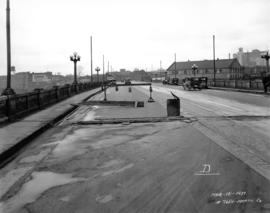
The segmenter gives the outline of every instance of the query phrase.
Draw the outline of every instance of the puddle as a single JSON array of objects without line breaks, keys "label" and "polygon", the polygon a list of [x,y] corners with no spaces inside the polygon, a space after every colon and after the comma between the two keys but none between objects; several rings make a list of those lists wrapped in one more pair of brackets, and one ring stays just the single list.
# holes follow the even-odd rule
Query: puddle
[{"label": "puddle", "polygon": [[27,204],[34,202],[42,193],[51,188],[54,187],[84,180],[86,179],[78,178],[72,178],[72,174],[60,174],[49,172],[34,172],[32,175],[32,179],[24,184],[21,189],[15,196],[4,202],[0,202],[0,210],[2,210],[2,212],[9,213],[13,213],[18,212],[21,208]]},{"label": "puddle", "polygon": [[119,160],[112,160],[110,161],[109,161],[105,163],[101,166],[99,168],[103,169],[105,168],[114,167],[112,166],[117,166],[124,162],[125,161]]},{"label": "puddle", "polygon": [[134,165],[135,164],[129,164],[119,169],[115,169],[108,171],[102,173],[102,176],[106,176],[119,173],[123,172],[128,169],[132,168]]},{"label": "puddle", "polygon": [[105,203],[110,202],[113,198],[113,196],[111,195],[107,195],[103,196],[98,196],[96,199],[97,202],[100,203]]},{"label": "puddle", "polygon": [[26,157],[21,159],[20,162],[21,163],[28,163],[40,161],[46,156],[48,155],[51,150],[52,149],[46,149],[42,151],[39,154]]},{"label": "puddle", "polygon": [[95,143],[92,143],[91,145],[93,149],[99,149],[106,148],[121,144],[127,142],[131,141],[133,138],[133,137],[125,135],[121,136],[115,136],[105,139],[99,141]]},{"label": "puddle", "polygon": [[52,154],[56,157],[63,159],[83,154],[87,151],[86,147],[90,146],[90,143],[85,143],[86,140],[90,141],[93,136],[93,139],[98,132],[99,134],[99,131],[87,128],[85,129],[80,129],[76,130],[70,134],[68,135],[62,140],[46,144],[45,146],[57,145],[52,152]]},{"label": "puddle", "polygon": [[66,196],[59,199],[64,202],[69,202],[70,201],[70,197],[68,196]]},{"label": "puddle", "polygon": [[[67,135],[61,140],[56,141],[48,143],[41,147],[46,147],[55,146],[52,152],[53,156],[62,160],[76,156],[81,155],[88,151],[89,147],[93,149],[99,149],[109,147],[123,143],[128,142],[134,138],[130,136],[111,136],[108,132],[109,131],[113,133],[116,132],[112,130],[116,130],[121,131],[121,129],[113,127],[115,128],[110,128],[110,127],[106,128],[85,128],[77,129]],[[34,160],[31,158],[29,159],[24,159],[27,161]],[[123,133],[120,134],[123,135]]]},{"label": "puddle", "polygon": [[3,177],[1,177],[0,182],[0,198],[9,190],[12,185],[13,185],[22,177],[33,168],[31,167],[23,167],[25,168],[21,168],[13,170],[9,172]]},{"label": "puddle", "polygon": [[55,146],[52,152],[53,157],[58,158],[61,160],[64,160],[76,156],[84,154],[90,149],[99,149],[108,148],[119,145],[127,143],[147,137],[148,137],[162,130],[163,131],[170,128],[177,124],[165,124],[169,126],[167,128],[164,123],[163,125],[140,125],[124,126],[120,125],[116,126],[108,125],[100,127],[89,127],[77,129],[69,132],[63,139],[45,144],[42,147]]}]

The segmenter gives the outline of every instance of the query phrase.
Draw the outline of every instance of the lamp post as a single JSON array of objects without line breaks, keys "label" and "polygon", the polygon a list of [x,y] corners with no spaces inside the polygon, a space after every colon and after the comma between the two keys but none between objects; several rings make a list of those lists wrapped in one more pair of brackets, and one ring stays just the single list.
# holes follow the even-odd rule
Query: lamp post
[{"label": "lamp post", "polygon": [[90,53],[91,57],[90,55],[91,67],[91,83],[93,83],[93,58],[92,47],[93,49],[92,44],[92,35],[90,38]]},{"label": "lamp post", "polygon": [[77,82],[77,62],[80,61],[80,56],[76,53],[78,52],[74,52],[72,56],[70,56],[70,60],[74,62],[74,80],[73,84],[75,84],[76,86]]},{"label": "lamp post", "polygon": [[95,70],[97,73],[97,82],[99,82],[99,76],[100,68],[98,67],[97,66]]},{"label": "lamp post", "polygon": [[270,57],[268,52],[268,50],[266,54],[261,56],[261,58],[265,59],[266,61],[267,73],[269,73],[269,59]]},{"label": "lamp post", "polygon": [[215,55],[215,35],[213,35],[213,74],[214,74],[213,78],[214,82],[214,87],[216,84],[216,70]]},{"label": "lamp post", "polygon": [[3,92],[2,95],[14,95],[15,93],[13,89],[11,87],[11,48],[10,31],[10,5],[9,0],[7,0],[6,3],[6,27],[7,51],[7,83],[6,88]]},{"label": "lamp post", "polygon": [[193,64],[191,68],[193,70],[194,78],[196,74],[196,70],[198,70],[198,66],[195,64]]}]

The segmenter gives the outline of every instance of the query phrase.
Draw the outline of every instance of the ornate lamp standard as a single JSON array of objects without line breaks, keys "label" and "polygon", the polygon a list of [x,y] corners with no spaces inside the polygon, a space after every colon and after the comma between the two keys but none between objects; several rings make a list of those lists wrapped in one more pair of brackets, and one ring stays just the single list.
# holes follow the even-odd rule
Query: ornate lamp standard
[{"label": "ornate lamp standard", "polygon": [[2,95],[14,95],[15,93],[11,87],[11,49],[10,32],[10,5],[9,0],[7,0],[6,5],[6,27],[7,45],[7,84],[6,88],[3,92]]},{"label": "ornate lamp standard", "polygon": [[99,76],[100,68],[98,66],[95,70],[97,73],[97,82],[99,82]]},{"label": "ornate lamp standard", "polygon": [[266,54],[261,56],[261,58],[265,59],[266,60],[267,72],[268,74],[269,72],[269,59],[270,57],[268,51]]},{"label": "ornate lamp standard", "polygon": [[196,74],[196,70],[198,70],[198,66],[195,64],[193,64],[191,68],[192,68],[194,76],[194,78]]},{"label": "ornate lamp standard", "polygon": [[70,60],[74,62],[74,80],[73,84],[75,84],[76,86],[77,82],[77,62],[80,61],[80,57],[75,51],[71,57],[70,55]]}]

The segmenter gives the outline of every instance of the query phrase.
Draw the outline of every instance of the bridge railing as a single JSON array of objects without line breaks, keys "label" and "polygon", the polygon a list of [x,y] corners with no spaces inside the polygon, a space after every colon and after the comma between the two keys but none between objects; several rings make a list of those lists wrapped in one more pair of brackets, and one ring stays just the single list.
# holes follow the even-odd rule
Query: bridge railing
[{"label": "bridge railing", "polygon": [[36,110],[41,109],[49,105],[51,105],[65,99],[74,95],[82,92],[100,87],[103,84],[100,82],[88,83],[80,83],[76,85],[69,85],[69,84],[60,87],[56,86],[51,89],[46,90],[40,89],[36,89],[32,92],[24,94],[18,94],[11,96],[0,96],[0,121],[5,118],[13,119],[13,118],[21,116]]}]

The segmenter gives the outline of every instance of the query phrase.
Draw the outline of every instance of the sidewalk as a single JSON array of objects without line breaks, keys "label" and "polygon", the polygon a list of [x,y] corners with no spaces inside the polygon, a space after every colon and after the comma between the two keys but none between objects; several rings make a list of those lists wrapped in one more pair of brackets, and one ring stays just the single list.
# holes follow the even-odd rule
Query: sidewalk
[{"label": "sidewalk", "polygon": [[268,93],[264,93],[264,91],[262,90],[254,90],[242,89],[234,88],[218,87],[214,87],[210,86],[208,87],[209,89],[220,90],[230,91],[239,92],[250,93],[259,94],[266,95],[270,95],[269,91]]},{"label": "sidewalk", "polygon": [[30,141],[34,137],[47,129],[52,125],[68,114],[72,111],[78,107],[76,105],[83,101],[90,96],[98,92],[101,89],[99,88],[93,90],[82,93],[74,96],[54,105],[41,111],[35,113],[23,119],[0,128],[0,162],[1,164]]}]

